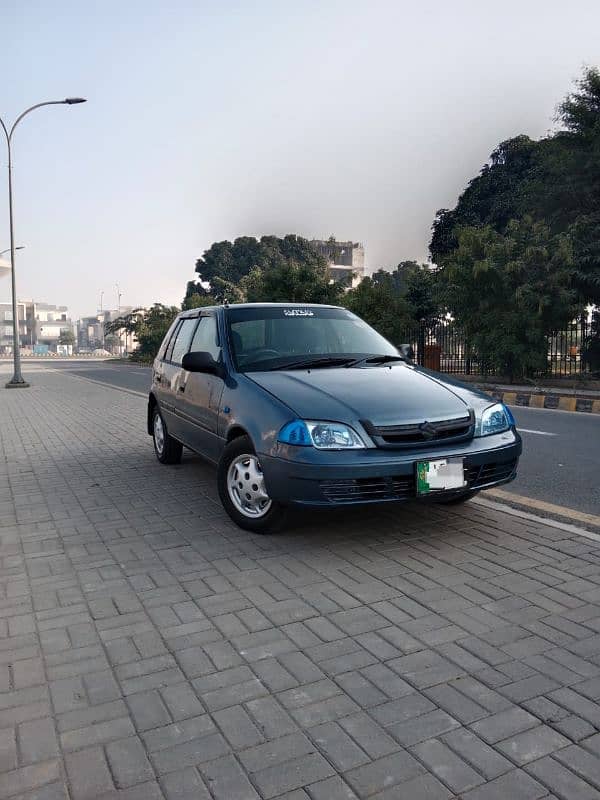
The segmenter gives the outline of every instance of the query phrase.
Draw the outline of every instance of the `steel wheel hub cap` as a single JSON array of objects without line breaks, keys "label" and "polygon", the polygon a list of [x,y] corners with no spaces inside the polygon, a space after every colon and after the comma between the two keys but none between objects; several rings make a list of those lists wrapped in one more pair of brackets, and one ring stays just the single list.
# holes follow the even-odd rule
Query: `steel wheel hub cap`
[{"label": "steel wheel hub cap", "polygon": [[164,429],[163,425],[162,420],[159,414],[156,414],[154,418],[153,429],[154,435],[154,439],[157,451],[162,454],[164,448],[165,438]]},{"label": "steel wheel hub cap", "polygon": [[243,454],[234,459],[228,468],[227,483],[229,496],[236,509],[245,516],[251,518],[259,518],[265,515],[270,509],[272,502],[266,491],[263,473],[258,460],[254,454]]}]

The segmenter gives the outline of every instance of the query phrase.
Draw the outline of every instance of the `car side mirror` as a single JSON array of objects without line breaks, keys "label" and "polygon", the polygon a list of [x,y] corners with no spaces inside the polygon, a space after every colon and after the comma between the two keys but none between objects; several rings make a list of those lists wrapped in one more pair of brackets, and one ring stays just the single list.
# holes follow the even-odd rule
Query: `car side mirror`
[{"label": "car side mirror", "polygon": [[401,344],[398,346],[398,350],[401,356],[407,360],[412,362],[414,359],[414,350],[411,344]]},{"label": "car side mirror", "polygon": [[210,353],[202,351],[186,353],[183,357],[182,362],[183,369],[189,372],[193,372],[220,375],[222,370],[220,363],[216,361]]}]

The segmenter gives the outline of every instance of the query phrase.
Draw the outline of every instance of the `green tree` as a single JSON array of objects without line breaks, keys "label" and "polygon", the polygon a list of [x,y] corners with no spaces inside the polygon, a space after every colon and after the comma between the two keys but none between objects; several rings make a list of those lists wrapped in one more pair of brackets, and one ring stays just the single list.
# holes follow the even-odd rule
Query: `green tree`
[{"label": "green tree", "polygon": [[[201,282],[188,282],[186,298],[205,291],[203,284],[210,284],[210,294],[216,299],[226,298],[231,301],[238,302],[250,297],[271,300],[278,298],[284,302],[292,302],[295,297],[301,302],[308,302],[308,296],[322,297],[324,303],[340,295],[339,287],[328,289],[330,282],[326,262],[314,249],[310,242],[302,237],[290,234],[281,238],[274,236],[264,236],[259,239],[251,237],[239,237],[232,242],[226,241],[214,243],[195,264]],[[317,282],[312,291],[308,285],[311,280]]]},{"label": "green tree", "polygon": [[250,302],[288,302],[337,304],[344,292],[344,284],[332,282],[325,260],[312,251],[309,258],[305,256],[301,259],[279,252],[272,255],[267,266],[255,268],[241,280],[239,286],[243,293],[244,299]]},{"label": "green tree", "polygon": [[68,329],[64,329],[60,331],[59,342],[60,345],[69,345],[73,346],[76,342],[75,336],[72,330]]},{"label": "green tree", "polygon": [[491,225],[460,228],[456,231],[458,246],[447,258],[440,276],[456,321],[464,330],[467,340],[473,345],[483,361],[511,379],[524,377],[547,368],[547,337],[555,327],[569,322],[578,310],[576,291],[572,288],[573,248],[569,238],[565,233],[553,234],[548,226],[525,216],[521,221],[509,221],[504,234],[497,233]]},{"label": "green tree", "polygon": [[184,297],[181,308],[184,310],[210,306],[215,304],[215,298],[207,292],[203,293],[196,292],[192,292]]},{"label": "green tree", "polygon": [[443,314],[442,300],[438,284],[437,273],[426,265],[411,261],[400,262],[393,274],[402,274],[402,280],[397,282],[408,307],[410,315],[415,323],[421,323],[428,327],[433,326]]},{"label": "green tree", "polygon": [[167,306],[161,303],[156,303],[148,309],[143,310],[139,317],[134,332],[139,345],[133,355],[136,359],[146,362],[153,361],[170,326],[180,310],[177,306]]},{"label": "green tree", "polygon": [[354,288],[347,292],[343,298],[343,304],[377,330],[386,338],[395,345],[401,345],[406,328],[414,322],[409,306],[398,288],[398,276],[388,271],[380,270],[370,276],[366,277]]},{"label": "green tree", "polygon": [[174,319],[181,310],[177,307],[156,303],[148,309],[142,308],[135,309],[131,312],[105,324],[105,335],[110,336],[116,336],[119,342],[121,335],[125,334],[134,336],[138,344],[136,349],[132,354],[132,358],[149,363],[154,359],[167,332]]},{"label": "green tree", "polygon": [[489,163],[484,166],[479,174],[471,180],[461,195],[454,209],[439,209],[432,227],[432,236],[430,244],[430,253],[433,261],[438,264],[443,263],[445,257],[458,247],[457,229],[486,224],[498,231],[503,231],[510,220],[523,215],[522,195],[524,182],[531,176],[539,145],[528,137],[520,135],[501,143],[491,154]]},{"label": "green tree", "polygon": [[115,334],[110,334],[105,336],[104,343],[105,347],[111,352],[120,345],[120,341],[119,337]]},{"label": "green tree", "polygon": [[265,248],[262,243],[266,239],[275,237],[263,237],[260,241],[253,237],[244,236],[236,238],[234,242],[226,241],[216,242],[197,260],[195,270],[199,275],[202,281],[213,285],[216,278],[231,283],[236,284],[256,266],[261,265],[265,254]]},{"label": "green tree", "polygon": [[559,107],[557,121],[561,128],[536,142],[525,136],[518,136],[500,144],[492,154],[489,162],[470,183],[460,197],[455,209],[440,209],[434,222],[430,250],[433,261],[442,266],[458,247],[458,231],[464,227],[488,225],[502,234],[513,219],[521,220],[527,215],[542,221],[553,235],[564,234],[571,240],[573,255],[569,284],[577,291],[581,302],[600,303],[600,131],[600,70],[589,67]]}]

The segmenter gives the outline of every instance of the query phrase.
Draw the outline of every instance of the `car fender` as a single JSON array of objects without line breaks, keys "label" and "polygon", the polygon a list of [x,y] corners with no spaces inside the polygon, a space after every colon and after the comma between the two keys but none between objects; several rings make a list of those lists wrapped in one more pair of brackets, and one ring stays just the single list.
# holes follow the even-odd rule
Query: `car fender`
[{"label": "car fender", "polygon": [[280,430],[286,423],[296,418],[295,412],[284,403],[244,375],[238,373],[227,379],[221,399],[219,419],[219,434],[226,442],[232,439],[237,431],[242,430],[250,437],[258,454],[274,455],[277,449],[277,437]]}]

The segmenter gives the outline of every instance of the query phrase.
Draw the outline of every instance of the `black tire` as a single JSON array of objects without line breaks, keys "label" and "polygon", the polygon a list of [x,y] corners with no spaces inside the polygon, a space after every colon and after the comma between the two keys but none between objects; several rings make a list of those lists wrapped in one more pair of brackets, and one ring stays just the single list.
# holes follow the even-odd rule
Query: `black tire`
[{"label": "black tire", "polygon": [[[183,447],[181,443],[171,437],[168,433],[166,425],[162,416],[157,406],[155,406],[153,412],[152,421],[153,441],[155,453],[159,462],[163,464],[177,464],[181,462]],[[162,442],[159,433],[159,429],[163,431]]]},{"label": "black tire", "polygon": [[[232,499],[232,493],[229,488],[230,478],[230,467],[234,472],[237,466],[242,472],[244,468],[243,456],[248,457],[248,469],[260,468],[251,439],[247,436],[241,436],[230,442],[225,448],[218,465],[217,477],[218,491],[223,507],[232,520],[240,527],[251,532],[263,534],[276,532],[283,524],[285,517],[285,507],[280,503],[269,499],[264,488],[264,479],[259,483],[253,485],[257,490],[260,486],[266,500],[256,500],[254,505],[259,506],[262,501],[269,508],[264,512],[257,510],[256,516],[252,516],[249,511],[245,512],[241,510],[244,499],[243,494],[233,487],[238,495],[236,500]],[[245,476],[250,480],[251,471]],[[251,495],[246,495],[249,501]],[[256,479],[260,482],[261,478]]]},{"label": "black tire", "polygon": [[470,500],[478,494],[478,490],[472,490],[462,494],[449,498],[444,499],[444,498],[437,499],[436,503],[444,505],[460,505]]}]

